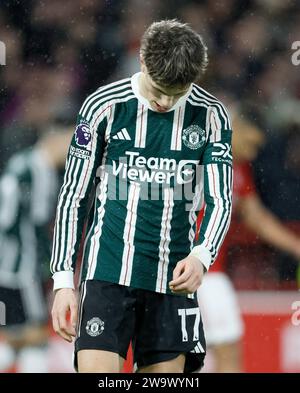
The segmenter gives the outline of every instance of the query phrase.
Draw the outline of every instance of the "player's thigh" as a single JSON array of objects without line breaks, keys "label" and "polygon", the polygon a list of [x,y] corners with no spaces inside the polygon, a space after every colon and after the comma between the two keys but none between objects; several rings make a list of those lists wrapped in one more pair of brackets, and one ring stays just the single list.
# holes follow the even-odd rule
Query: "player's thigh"
[{"label": "player's thigh", "polygon": [[180,354],[175,358],[170,360],[157,363],[147,366],[141,367],[136,371],[139,373],[183,373],[185,364],[185,356],[184,354]]},{"label": "player's thigh", "polygon": [[209,273],[205,276],[202,284],[197,292],[199,305],[202,316],[207,345],[210,346],[239,341],[243,333],[243,322],[241,316],[237,298],[235,291],[228,277],[223,273]]},{"label": "player's thigh", "polygon": [[77,356],[78,368],[78,372],[83,373],[118,373],[123,369],[124,359],[116,353],[107,351],[99,350],[89,350],[82,350],[78,351]]}]

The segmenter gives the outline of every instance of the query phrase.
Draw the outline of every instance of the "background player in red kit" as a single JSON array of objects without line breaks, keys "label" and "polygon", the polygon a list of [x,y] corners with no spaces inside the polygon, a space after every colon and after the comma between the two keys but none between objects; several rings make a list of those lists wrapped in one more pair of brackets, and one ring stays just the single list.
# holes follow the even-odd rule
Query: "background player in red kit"
[{"label": "background player in red kit", "polygon": [[[233,121],[233,146],[234,168],[233,195],[233,221],[239,219],[263,240],[276,247],[291,254],[298,259],[300,258],[300,239],[283,225],[272,212],[265,207],[257,194],[250,164],[256,157],[259,149],[264,144],[264,136],[261,130],[248,120],[242,119],[237,116]],[[215,371],[222,372],[241,372],[241,345],[240,341],[243,334],[243,325],[234,288],[225,272],[226,255],[228,242],[225,240],[217,259],[205,277],[202,285],[198,291],[198,299],[203,319],[205,334],[208,346],[212,349],[215,365]],[[203,208],[198,217],[198,227],[200,227],[202,216],[204,210]]]}]

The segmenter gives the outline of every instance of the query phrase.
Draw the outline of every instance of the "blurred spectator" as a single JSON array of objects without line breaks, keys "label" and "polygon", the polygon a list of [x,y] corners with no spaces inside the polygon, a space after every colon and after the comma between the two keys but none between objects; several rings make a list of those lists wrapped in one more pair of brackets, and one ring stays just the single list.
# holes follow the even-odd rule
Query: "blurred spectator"
[{"label": "blurred spectator", "polygon": [[[203,283],[198,290],[198,299],[208,346],[212,349],[215,357],[215,372],[242,372],[241,341],[243,333],[243,326],[238,305],[238,301],[232,285],[226,274],[225,260],[230,258],[227,254],[229,241],[235,221],[241,220],[247,228],[254,232],[258,238],[292,255],[295,259],[300,261],[300,238],[281,223],[276,216],[264,206],[256,192],[250,164],[256,157],[259,149],[265,141],[262,131],[253,124],[240,116],[240,114],[235,114],[233,121],[233,138],[232,143],[234,162],[233,201],[233,209],[231,229],[215,263],[204,278]],[[254,264],[254,257],[250,253],[249,263]],[[198,218],[198,225],[201,226],[201,214]],[[256,268],[261,269],[261,265]]]},{"label": "blurred spectator", "polygon": [[[286,132],[272,138],[262,151],[256,164],[256,182],[266,204],[282,219],[287,221],[300,220],[300,122],[299,125],[291,124],[289,128],[286,128]],[[263,167],[263,173],[259,172]],[[272,189],[272,193],[268,192]]]}]

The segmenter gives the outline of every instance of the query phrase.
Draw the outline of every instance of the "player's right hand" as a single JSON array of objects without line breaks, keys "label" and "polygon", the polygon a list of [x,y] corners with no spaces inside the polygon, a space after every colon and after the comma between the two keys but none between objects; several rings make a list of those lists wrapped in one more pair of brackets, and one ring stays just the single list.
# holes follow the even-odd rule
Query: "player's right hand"
[{"label": "player's right hand", "polygon": [[[76,336],[76,325],[77,321],[78,305],[76,295],[74,290],[70,288],[62,288],[56,291],[53,305],[52,310],[52,322],[54,331],[67,341],[72,343],[72,338]],[[68,321],[67,317],[70,311],[70,321]]]}]

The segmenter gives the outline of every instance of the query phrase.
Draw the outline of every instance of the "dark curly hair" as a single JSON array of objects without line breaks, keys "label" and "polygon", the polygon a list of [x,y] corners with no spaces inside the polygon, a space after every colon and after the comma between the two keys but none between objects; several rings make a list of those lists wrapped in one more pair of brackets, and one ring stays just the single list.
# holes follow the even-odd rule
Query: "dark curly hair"
[{"label": "dark curly hair", "polygon": [[205,70],[208,61],[207,56],[207,49],[201,36],[194,31],[188,24],[182,23],[175,19],[171,20],[166,20],[152,23],[145,32],[141,41],[141,54],[143,58],[149,74],[154,81],[159,84],[165,86],[181,86],[186,85],[197,80]]}]

